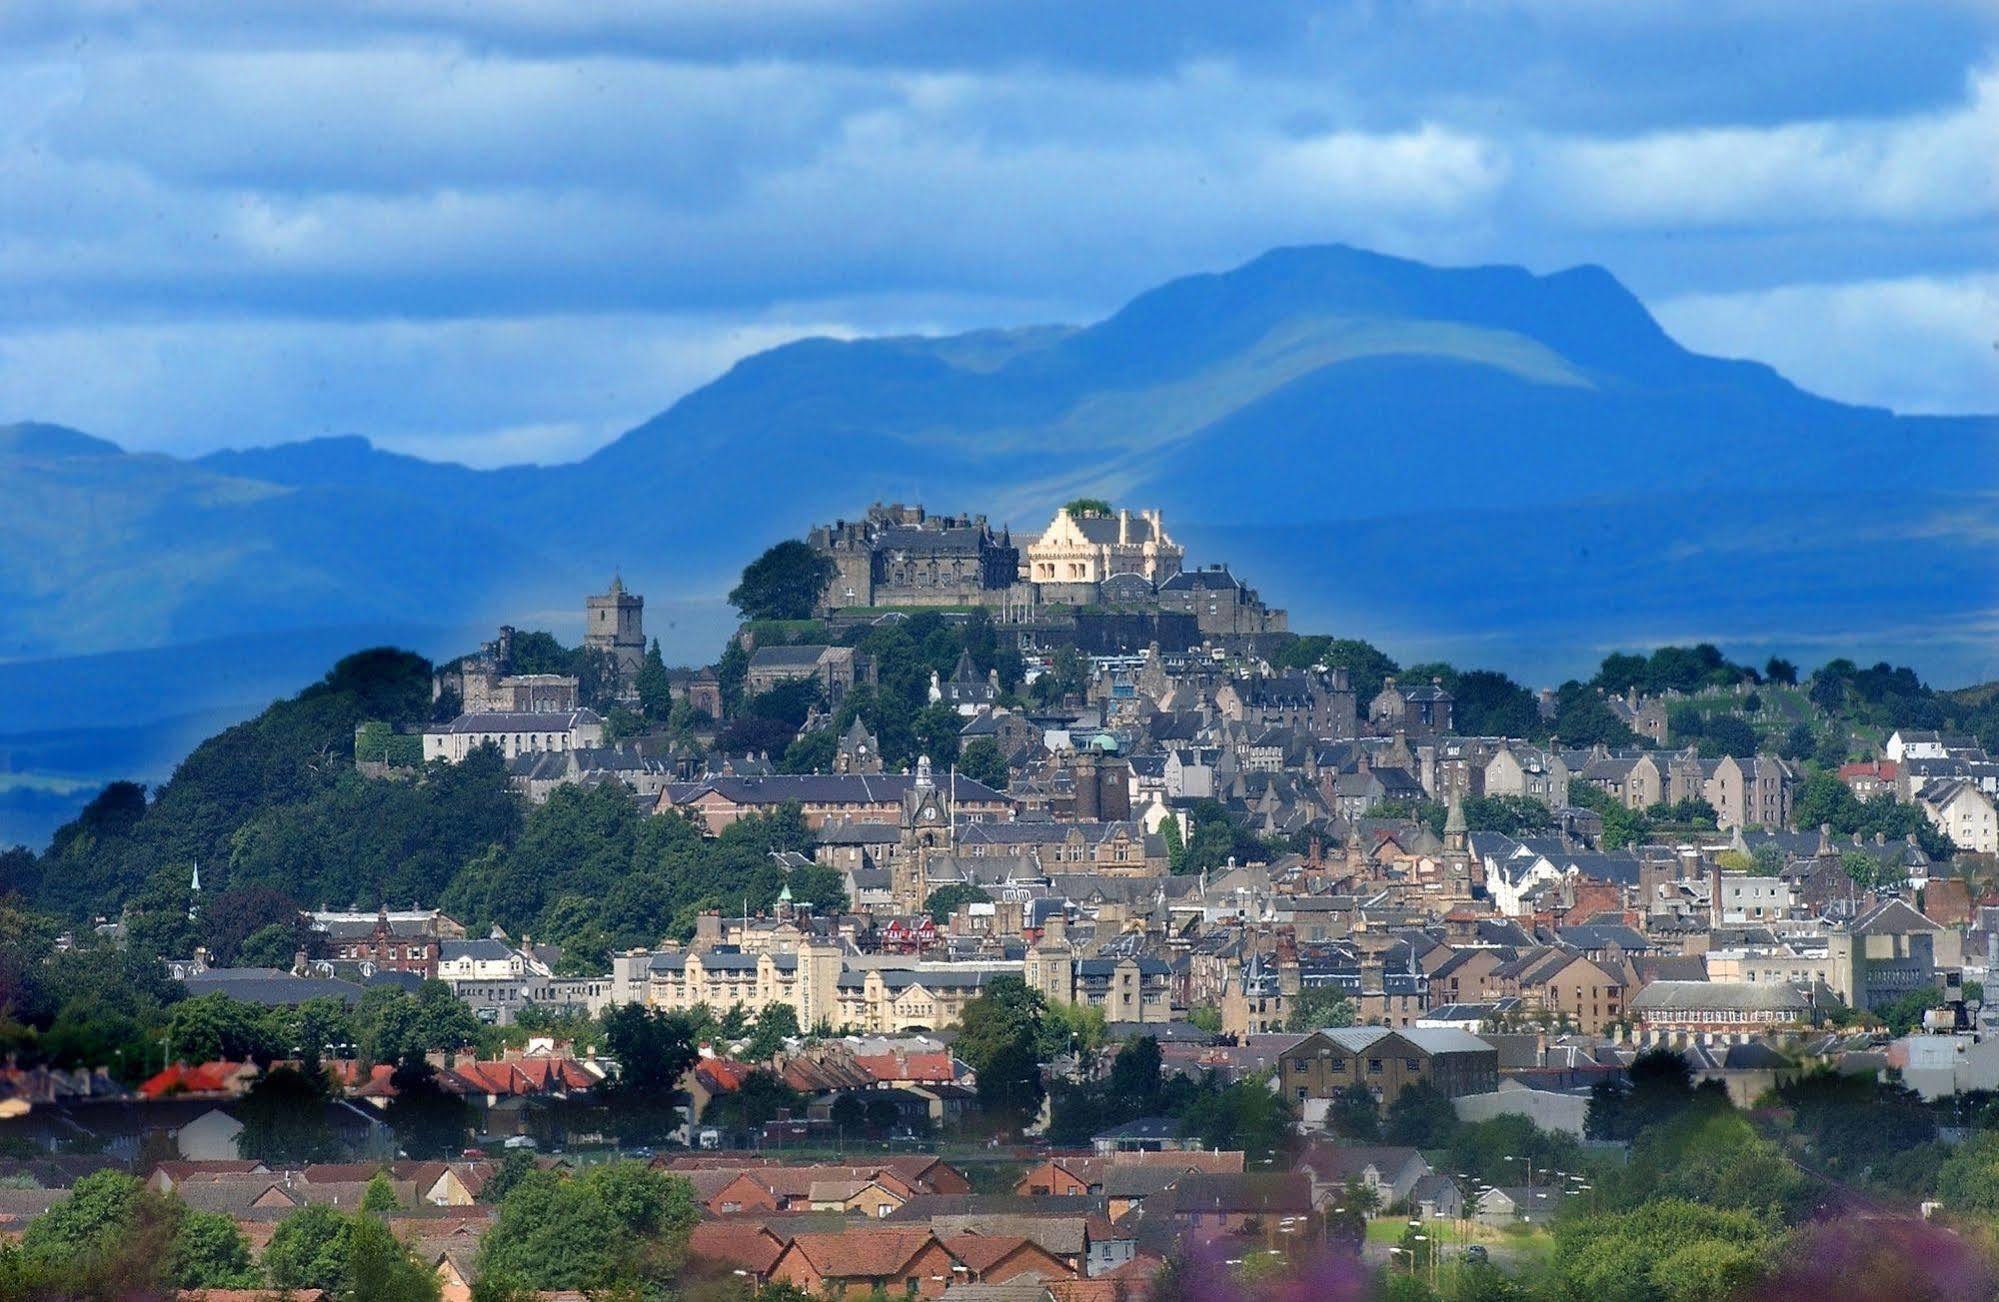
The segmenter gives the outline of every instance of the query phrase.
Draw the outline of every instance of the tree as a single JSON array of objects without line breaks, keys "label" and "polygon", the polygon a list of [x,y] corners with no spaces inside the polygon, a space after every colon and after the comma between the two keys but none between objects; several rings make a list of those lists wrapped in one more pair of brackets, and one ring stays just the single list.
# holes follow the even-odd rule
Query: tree
[{"label": "tree", "polygon": [[1448,1147],[1455,1137],[1460,1122],[1449,1098],[1428,1082],[1417,1082],[1406,1086],[1388,1106],[1383,1134],[1385,1141],[1391,1144],[1430,1149]]},{"label": "tree", "polygon": [[1445,686],[1453,695],[1452,725],[1460,734],[1481,736],[1532,737],[1542,735],[1545,729],[1534,694],[1502,673],[1485,670],[1445,675]]},{"label": "tree", "polygon": [[1583,689],[1580,684],[1565,684],[1559,695],[1553,731],[1566,746],[1591,746],[1600,742],[1612,746],[1629,746],[1635,744],[1637,737],[1600,697]]},{"label": "tree", "polygon": [[1724,756],[1747,758],[1756,755],[1760,742],[1760,736],[1754,728],[1743,720],[1727,715],[1716,715],[1707,719],[1699,739],[1700,754],[1705,758],[1718,758]]},{"label": "tree", "polygon": [[543,1290],[592,1290],[637,1282],[670,1284],[682,1264],[687,1236],[699,1214],[686,1180],[647,1170],[642,1164],[615,1162],[598,1165],[576,1177],[537,1171],[524,1179],[505,1197],[493,1226],[481,1241],[480,1274],[502,1276],[519,1287]]},{"label": "tree", "polygon": [[1089,515],[1108,516],[1113,515],[1113,507],[1107,499],[1089,497],[1079,497],[1067,503],[1063,508],[1064,513],[1076,518]]},{"label": "tree", "polygon": [[1329,986],[1304,987],[1292,1000],[1287,1016],[1287,1031],[1303,1033],[1321,1029],[1349,1027],[1355,1025],[1356,1016],[1354,1006],[1338,988]]},{"label": "tree", "polygon": [[1798,681],[1798,666],[1793,662],[1773,655],[1766,663],[1764,674],[1766,680],[1775,685],[1795,686]]},{"label": "tree", "polygon": [[1151,1036],[1141,1036],[1124,1044],[1113,1060],[1108,1080],[1108,1093],[1121,1109],[1128,1110],[1133,1119],[1155,1113],[1160,1095],[1162,1058],[1157,1038]]},{"label": "tree", "polygon": [[1891,1033],[1896,1036],[1906,1035],[1921,1026],[1925,1013],[1942,1006],[1944,999],[1943,992],[1934,987],[1921,987],[1878,1007],[1875,1011]]},{"label": "tree", "polygon": [[384,1215],[400,1209],[401,1205],[393,1186],[386,1173],[378,1171],[369,1181],[365,1189],[360,1209],[365,1214],[377,1214]]},{"label": "tree", "polygon": [[499,1204],[511,1190],[524,1179],[538,1169],[531,1153],[515,1149],[506,1153],[497,1169],[481,1188],[478,1195],[479,1201],[491,1204]]},{"label": "tree", "polygon": [[1984,1130],[1975,1134],[1955,1148],[1939,1170],[1937,1180],[1938,1195],[1951,1212],[1961,1215],[1999,1216],[1999,1132]]},{"label": "tree", "polygon": [[1379,1106],[1371,1090],[1363,1083],[1355,1081],[1337,1091],[1332,1100],[1327,1119],[1327,1126],[1343,1138],[1365,1142],[1373,1142],[1381,1139],[1381,1120]]},{"label": "tree", "polygon": [[1603,1140],[1634,1140],[1646,1129],[1672,1121],[1696,1101],[1688,1062],[1664,1045],[1638,1054],[1627,1071],[1625,1082],[1600,1082],[1593,1087],[1585,1127],[1587,1138]]},{"label": "tree", "polygon": [[1801,722],[1791,726],[1779,746],[1779,754],[1787,760],[1801,761],[1814,756],[1818,742],[1809,724]]},{"label": "tree", "polygon": [[953,1048],[976,1073],[978,1094],[982,1108],[1002,1126],[1023,1126],[1039,1107],[1043,1097],[1037,1054],[1044,1008],[1043,999],[1018,976],[1004,975],[994,978],[981,995],[966,1004],[960,1019],[960,1034]]},{"label": "tree", "polygon": [[647,719],[656,724],[666,723],[671,715],[673,705],[670,677],[663,661],[659,640],[654,638],[635,677],[635,685],[641,705]]},{"label": "tree", "polygon": [[739,1134],[750,1134],[783,1115],[803,1113],[805,1097],[785,1083],[782,1077],[767,1069],[759,1068],[746,1075],[735,1090],[713,1097],[703,1114],[702,1121]]},{"label": "tree", "polygon": [[331,1292],[339,1289],[345,1277],[351,1223],[348,1217],[324,1204],[308,1204],[288,1213],[277,1226],[263,1254],[263,1264],[272,1284],[279,1288],[297,1290],[317,1288]]},{"label": "tree", "polygon": [[1108,1024],[1102,1008],[1085,1002],[1057,1001],[1048,1002],[1044,1008],[1037,1052],[1040,1060],[1047,1061],[1066,1054],[1075,1054],[1087,1061],[1104,1044]]},{"label": "tree", "polygon": [[348,1232],[346,1284],[341,1296],[349,1302],[436,1302],[441,1290],[437,1275],[413,1258],[407,1248],[395,1238],[385,1221],[376,1215],[364,1214],[355,1217]]},{"label": "tree", "polygon": [[402,1150],[414,1160],[436,1160],[457,1157],[469,1140],[473,1122],[471,1110],[464,1100],[445,1091],[437,1082],[435,1070],[422,1060],[406,1061],[395,1069],[390,1078],[395,1094],[385,1111],[385,1120],[394,1131]]},{"label": "tree", "polygon": [[250,1255],[248,1244],[232,1219],[219,1213],[189,1210],[181,1217],[166,1270],[182,1289],[241,1289],[254,1287],[262,1281]]},{"label": "tree", "polygon": [[[303,941],[305,931],[297,904],[281,892],[263,884],[226,888],[206,896],[201,901],[199,921],[204,940],[218,966],[237,965],[246,941],[254,934],[274,925],[286,928]],[[288,949],[280,966],[289,968],[293,954]]]},{"label": "tree", "polygon": [[184,1061],[199,1063],[218,1060],[243,1061],[255,1058],[268,1063],[279,1052],[263,1008],[216,993],[184,1000],[175,1006],[166,1026],[177,1056]]},{"label": "tree", "polygon": [[244,1127],[236,1140],[239,1155],[261,1161],[274,1170],[332,1160],[342,1149],[325,1116],[327,1093],[320,1078],[309,1077],[293,1067],[277,1066],[258,1079],[244,1098],[236,1114]]},{"label": "tree", "polygon": [[1242,1080],[1218,1090],[1209,1086],[1196,1093],[1181,1115],[1180,1133],[1197,1138],[1208,1148],[1242,1150],[1251,1163],[1267,1167],[1280,1163],[1296,1138],[1295,1120],[1282,1101],[1262,1080]]},{"label": "tree", "polygon": [[699,1056],[687,1017],[632,1003],[606,1010],[602,1018],[606,1047],[620,1066],[613,1092],[633,1096],[671,1095]]},{"label": "tree", "polygon": [[958,754],[958,768],[961,776],[983,784],[996,790],[1005,790],[1011,778],[1010,769],[996,742],[991,737],[979,737],[963,747]]},{"label": "tree", "polygon": [[179,1200],[147,1191],[136,1178],[114,1171],[100,1171],[78,1181],[67,1199],[30,1223],[21,1241],[21,1252],[28,1262],[71,1271],[98,1271],[119,1285],[116,1296],[128,1296],[127,1289],[149,1294],[154,1280],[166,1281],[168,1289],[249,1287],[257,1280],[243,1239],[227,1216],[188,1210]]},{"label": "tree", "polygon": [[297,926],[287,923],[271,923],[245,937],[236,959],[242,966],[274,968],[283,971],[291,967],[296,954],[302,947]]},{"label": "tree", "polygon": [[784,1050],[786,1039],[799,1037],[802,1032],[796,1012],[790,1005],[773,1002],[765,1006],[756,1019],[753,1032],[743,1051],[751,1061],[764,1062],[771,1060]]},{"label": "tree", "polygon": [[376,1063],[405,1063],[422,1060],[429,1053],[452,1053],[477,1045],[482,1029],[471,1009],[441,980],[424,981],[414,995],[392,987],[374,987],[364,992],[354,1014],[363,1054]]},{"label": "tree", "polygon": [[1560,1223],[1551,1267],[1558,1297],[1640,1302],[1724,1302],[1733,1297],[1748,1296],[1767,1266],[1773,1243],[1772,1227],[1747,1212],[1714,1210],[1676,1199],[1664,1199],[1634,1211],[1580,1217]]},{"label": "tree", "polygon": [[833,561],[799,540],[791,539],[776,543],[743,570],[739,584],[728,594],[728,600],[746,620],[795,620],[809,618],[838,569]]},{"label": "tree", "polygon": [[858,1131],[866,1124],[866,1109],[860,1098],[852,1094],[842,1094],[835,1099],[829,1110],[829,1118],[837,1131],[841,1136]]},{"label": "tree", "polygon": [[952,883],[933,890],[924,902],[924,911],[941,927],[947,924],[961,904],[976,902],[988,902],[991,898],[987,892],[978,886],[967,883]]}]

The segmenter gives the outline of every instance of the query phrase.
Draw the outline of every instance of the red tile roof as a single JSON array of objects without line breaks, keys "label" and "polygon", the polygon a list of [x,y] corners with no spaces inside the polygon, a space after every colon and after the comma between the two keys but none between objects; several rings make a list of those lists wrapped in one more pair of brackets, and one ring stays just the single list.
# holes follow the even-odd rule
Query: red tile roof
[{"label": "red tile roof", "polygon": [[751,1074],[752,1068],[747,1065],[720,1058],[706,1058],[697,1062],[693,1070],[697,1078],[712,1093],[730,1093],[740,1089],[744,1080]]},{"label": "red tile roof", "polygon": [[176,1093],[220,1093],[228,1090],[233,1079],[246,1064],[215,1061],[194,1066],[177,1063],[172,1064],[150,1078],[139,1087],[140,1095],[149,1098],[156,1098]]},{"label": "red tile roof", "polygon": [[947,1083],[957,1079],[950,1055],[942,1052],[919,1052],[900,1056],[893,1054],[856,1056],[855,1063],[876,1080],[883,1082]]},{"label": "red tile roof", "polygon": [[976,1274],[982,1274],[1032,1242],[1023,1236],[1002,1234],[988,1235],[965,1233],[943,1240],[943,1245],[950,1254]]},{"label": "red tile roof", "polygon": [[688,1246],[689,1258],[721,1267],[745,1270],[756,1276],[765,1276],[782,1253],[785,1245],[773,1232],[763,1226],[732,1222],[704,1222],[696,1225],[691,1234]]},{"label": "red tile roof", "polygon": [[928,1229],[870,1228],[834,1234],[819,1233],[797,1235],[787,1250],[799,1252],[819,1276],[844,1279],[883,1279],[901,1275],[905,1266],[936,1239]]}]

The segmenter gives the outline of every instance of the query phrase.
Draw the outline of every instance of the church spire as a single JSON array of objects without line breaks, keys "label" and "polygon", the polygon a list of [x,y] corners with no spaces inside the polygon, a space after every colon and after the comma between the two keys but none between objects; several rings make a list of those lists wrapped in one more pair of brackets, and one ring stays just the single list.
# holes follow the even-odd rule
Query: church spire
[{"label": "church spire", "polygon": [[1445,848],[1449,853],[1460,854],[1465,852],[1468,842],[1468,827],[1459,793],[1454,789],[1450,799],[1444,833]]}]

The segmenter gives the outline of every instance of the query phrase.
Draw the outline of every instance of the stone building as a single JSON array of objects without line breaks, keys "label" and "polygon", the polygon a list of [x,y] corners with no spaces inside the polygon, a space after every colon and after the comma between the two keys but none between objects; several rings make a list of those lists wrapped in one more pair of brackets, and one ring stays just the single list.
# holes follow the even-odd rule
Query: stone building
[{"label": "stone building", "polygon": [[495,639],[484,643],[479,651],[439,667],[433,675],[433,701],[454,692],[464,713],[507,713],[558,712],[574,710],[580,704],[578,679],[574,676],[551,674],[515,674],[510,672],[516,629],[501,625]]},{"label": "stone building", "polygon": [[1381,736],[1399,732],[1414,736],[1432,736],[1451,733],[1454,698],[1436,679],[1427,684],[1399,684],[1393,676],[1385,680],[1383,688],[1370,702],[1368,714],[1370,724]]},{"label": "stone building", "polygon": [[1225,563],[1175,573],[1157,586],[1157,602],[1160,610],[1195,616],[1200,633],[1207,637],[1284,632],[1289,628],[1287,612],[1267,607],[1257,592],[1232,574]]},{"label": "stone building", "polygon": [[429,979],[438,977],[442,944],[445,937],[437,915],[421,911],[392,914],[384,907],[371,918],[361,914],[322,913],[314,916],[313,929],[323,934],[328,958],[360,964],[368,972],[407,972]]},{"label": "stone building", "polygon": [[950,775],[941,783],[934,781],[926,759],[915,774],[828,774],[741,776],[719,775],[692,782],[669,783],[658,799],[655,812],[685,811],[699,817],[712,834],[746,816],[768,812],[792,801],[800,804],[807,826],[817,829],[829,821],[904,826],[910,802],[941,805],[946,819],[960,824],[979,821],[1003,821],[1013,817],[1014,803],[1004,794],[962,775]]},{"label": "stone building", "polygon": [[615,695],[621,699],[635,700],[637,675],[645,658],[646,644],[643,628],[643,597],[626,591],[620,577],[614,577],[607,593],[587,597],[584,647],[606,656],[615,669],[617,678]]},{"label": "stone building", "polygon": [[997,975],[1022,975],[1022,962],[941,963],[903,957],[854,954],[841,944],[807,938],[792,947],[748,952],[738,946],[724,945],[658,952],[638,950],[613,957],[612,999],[619,1003],[632,1001],[679,1012],[702,1006],[761,1008],[775,1002],[792,1008],[805,1028],[825,1023],[880,1034],[939,1029],[957,1023],[966,1004],[978,997]]},{"label": "stone building", "polygon": [[1051,1002],[1086,1004],[1101,1010],[1108,1023],[1163,1023],[1173,1020],[1173,972],[1165,962],[1154,957],[1130,955],[1090,957],[1079,955],[1056,917],[1051,917],[1042,935],[1030,949],[1025,962],[1024,981]]},{"label": "stone building", "polygon": [[1115,516],[1097,512],[1059,510],[1044,533],[1024,549],[1021,577],[1036,585],[1042,600],[1086,605],[1097,600],[1099,586],[1116,575],[1137,575],[1158,586],[1182,571],[1185,550],[1165,533],[1159,512],[1119,510]]},{"label": "stone building", "polygon": [[833,562],[835,570],[820,604],[823,610],[878,606],[1003,606],[1017,581],[1021,557],[1006,528],[995,534],[983,516],[931,516],[921,506],[874,504],[863,519],[816,526],[808,533],[808,545]]},{"label": "stone building", "polygon": [[847,646],[802,645],[794,646],[759,646],[751,655],[745,677],[745,690],[751,697],[786,682],[809,678],[819,681],[827,706],[836,708],[852,687],[874,682],[874,666],[870,657]]},{"label": "stone building", "polygon": [[1278,1067],[1283,1097],[1295,1107],[1315,1099],[1331,1099],[1355,1083],[1365,1086],[1380,1104],[1392,1104],[1406,1086],[1423,1082],[1450,1097],[1491,1092],[1498,1088],[1498,1050],[1492,1045],[1462,1030],[1390,1029],[1379,1027],[1353,1027],[1315,1031],[1284,1052]]},{"label": "stone building", "polygon": [[499,713],[463,714],[448,724],[427,727],[422,735],[424,761],[460,763],[481,745],[494,745],[507,760],[525,754],[603,747],[605,734],[603,718],[586,708],[559,712]]}]

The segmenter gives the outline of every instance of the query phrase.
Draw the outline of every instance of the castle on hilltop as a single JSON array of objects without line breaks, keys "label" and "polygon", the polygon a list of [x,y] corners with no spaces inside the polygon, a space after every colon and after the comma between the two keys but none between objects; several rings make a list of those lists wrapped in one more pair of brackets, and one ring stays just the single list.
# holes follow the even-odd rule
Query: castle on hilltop
[{"label": "castle on hilltop", "polygon": [[1009,623],[1073,620],[1084,610],[1150,618],[1166,615],[1203,637],[1276,633],[1287,629],[1286,612],[1270,608],[1223,565],[1187,570],[1185,549],[1171,537],[1158,510],[1063,508],[1040,535],[1021,545],[1005,525],[995,532],[984,515],[932,515],[919,505],[875,503],[860,520],[814,526],[807,543],[834,565],[818,608],[827,615],[881,608],[987,608]]},{"label": "castle on hilltop", "polygon": [[920,506],[874,504],[862,519],[814,527],[808,537],[809,545],[832,560],[836,569],[821,604],[829,609],[882,606],[1003,606],[1020,573],[1021,558],[1006,529],[995,535],[984,516],[932,516]]}]

